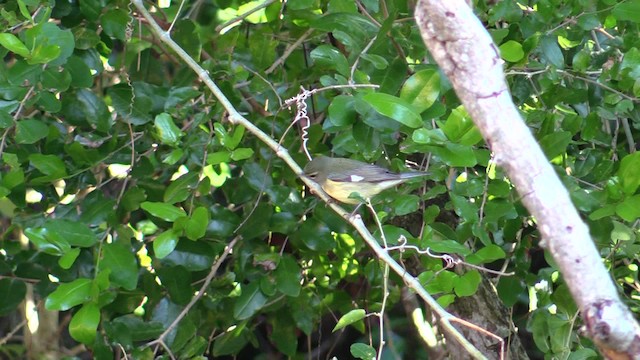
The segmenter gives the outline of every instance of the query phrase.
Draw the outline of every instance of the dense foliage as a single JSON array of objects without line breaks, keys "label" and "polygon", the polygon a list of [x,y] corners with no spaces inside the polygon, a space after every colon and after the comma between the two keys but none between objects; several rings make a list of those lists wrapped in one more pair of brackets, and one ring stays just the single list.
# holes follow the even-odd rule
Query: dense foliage
[{"label": "dense foliage", "polygon": [[[364,316],[381,310],[384,296],[383,267],[350,226],[304,188],[296,176],[274,152],[240,126],[231,125],[220,102],[207,91],[195,73],[157,38],[130,3],[118,0],[47,1],[9,0],[0,7],[0,155],[0,335],[0,353],[9,358],[23,358],[29,346],[18,337],[34,328],[21,318],[35,316],[24,303],[45,312],[60,312],[59,329],[39,329],[69,334],[46,346],[49,352],[64,354],[81,342],[97,359],[128,355],[152,359],[153,353],[180,358],[231,355],[262,359],[272,354],[369,358],[378,346],[378,318]],[[532,358],[587,358],[597,356],[592,344],[579,335],[577,309],[552,261],[538,248],[539,234],[506,176],[491,162],[491,153],[442,74],[431,61],[412,18],[412,1],[336,0],[251,1],[215,0],[149,4],[157,21],[202,66],[240,112],[285,146],[300,165],[306,163],[300,124],[287,131],[297,113],[284,104],[301,90],[348,84],[374,84],[380,87],[341,87],[318,92],[306,102],[311,124],[306,145],[311,153],[351,157],[402,170],[407,159],[433,173],[427,183],[413,182],[382,194],[373,202],[390,245],[397,245],[403,235],[411,245],[461,257],[471,264],[515,272],[515,276],[495,276],[470,267],[443,269],[443,260],[411,251],[393,253],[444,307],[474,294],[483,277],[493,278],[501,301],[508,307]],[[640,0],[474,2],[475,12],[489,30],[501,52],[514,100],[588,223],[603,258],[632,311],[640,311],[638,219],[640,215],[640,155],[635,151],[640,132],[640,81]],[[430,351],[415,329],[401,281],[391,274],[385,311],[385,357],[424,358]],[[208,274],[213,277],[202,296],[175,327],[168,327],[199,291]],[[379,233],[371,216],[360,210],[374,233]],[[330,332],[344,313],[350,315],[335,333]]]}]

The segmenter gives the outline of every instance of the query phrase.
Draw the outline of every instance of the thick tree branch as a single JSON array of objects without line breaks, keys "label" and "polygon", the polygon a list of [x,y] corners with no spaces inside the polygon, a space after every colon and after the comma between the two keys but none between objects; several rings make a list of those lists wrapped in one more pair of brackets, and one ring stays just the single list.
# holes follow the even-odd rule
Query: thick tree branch
[{"label": "thick tree branch", "polygon": [[572,294],[581,311],[586,327],[586,332],[598,345],[605,356],[612,357],[640,359],[640,328],[632,315],[621,301],[614,285],[590,236],[588,227],[581,219],[571,201],[568,193],[531,134],[513,103],[504,77],[501,58],[497,47],[488,33],[463,0],[420,0],[416,8],[415,16],[423,38],[432,55],[451,81],[458,96],[471,116],[494,153],[496,161],[505,169],[522,197],[522,201],[536,220],[543,239],[543,246],[547,248],[557,263]]}]

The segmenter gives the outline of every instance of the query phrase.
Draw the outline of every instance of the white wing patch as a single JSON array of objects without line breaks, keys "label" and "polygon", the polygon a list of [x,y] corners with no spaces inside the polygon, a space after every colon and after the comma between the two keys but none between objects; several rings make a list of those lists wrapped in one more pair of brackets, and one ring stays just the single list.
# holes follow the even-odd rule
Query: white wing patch
[{"label": "white wing patch", "polygon": [[364,177],[356,175],[351,175],[350,178],[351,182],[359,182],[365,179],[364,178]]}]

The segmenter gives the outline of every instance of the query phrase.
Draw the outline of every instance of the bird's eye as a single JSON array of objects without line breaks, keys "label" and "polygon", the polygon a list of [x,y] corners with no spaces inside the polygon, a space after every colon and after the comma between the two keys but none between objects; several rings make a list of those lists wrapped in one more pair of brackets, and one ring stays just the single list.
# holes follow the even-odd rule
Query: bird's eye
[{"label": "bird's eye", "polygon": [[313,173],[311,173],[307,174],[308,177],[312,179],[314,179],[317,175],[319,173],[315,172]]}]

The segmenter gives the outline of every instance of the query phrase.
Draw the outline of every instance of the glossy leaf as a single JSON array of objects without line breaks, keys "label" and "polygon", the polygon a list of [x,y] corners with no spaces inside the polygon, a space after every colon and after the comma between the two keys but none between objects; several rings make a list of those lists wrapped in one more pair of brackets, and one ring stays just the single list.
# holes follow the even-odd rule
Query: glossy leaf
[{"label": "glossy leaf", "polygon": [[88,226],[79,222],[72,221],[64,219],[54,219],[47,222],[45,226],[48,231],[56,233],[71,245],[73,246],[86,247],[90,247],[97,243],[98,239]]},{"label": "glossy leaf", "polygon": [[138,265],[132,251],[127,247],[118,243],[104,244],[102,248],[103,253],[102,260],[100,263],[100,270],[109,269],[110,273],[109,278],[112,284],[119,286],[126,290],[135,290],[138,280]]},{"label": "glossy leaf", "polygon": [[20,39],[14,35],[10,33],[0,33],[0,45],[13,52],[21,56],[26,58],[30,56],[30,51]]},{"label": "glossy leaf", "polygon": [[85,344],[92,344],[97,336],[97,330],[100,320],[100,310],[97,305],[91,303],[87,303],[77,312],[72,316],[69,326],[69,333],[75,340]]},{"label": "glossy leaf", "polygon": [[23,300],[27,289],[25,283],[22,281],[14,279],[8,279],[0,279],[0,291],[3,295],[0,299],[0,314],[4,315],[15,311],[18,306]]},{"label": "glossy leaf", "polygon": [[288,256],[284,256],[280,261],[275,271],[276,285],[279,291],[286,295],[295,297],[299,295],[301,290],[301,269],[294,259]]},{"label": "glossy leaf", "polygon": [[364,96],[363,99],[379,113],[395,120],[409,127],[416,128],[422,126],[422,120],[419,113],[413,105],[401,99],[391,95],[382,93],[371,93]]},{"label": "glossy leaf", "polygon": [[400,98],[410,104],[415,108],[416,112],[420,113],[432,106],[440,94],[440,90],[441,86],[440,81],[440,74],[437,69],[426,69],[417,72],[407,79],[407,80],[402,87],[400,94]]},{"label": "glossy leaf", "polygon": [[254,315],[267,302],[267,298],[260,290],[256,282],[253,282],[245,286],[242,286],[242,293],[239,298],[235,301],[233,313],[234,318],[238,320],[244,320]]},{"label": "glossy leaf", "polygon": [[173,146],[177,145],[179,141],[182,136],[182,132],[180,130],[175,124],[173,120],[170,115],[166,113],[163,113],[156,116],[154,121],[154,125],[159,138],[162,143]]},{"label": "glossy leaf", "polygon": [[366,315],[365,310],[361,309],[355,309],[350,311],[341,317],[338,322],[333,329],[332,332],[334,332],[363,319]]},{"label": "glossy leaf", "polygon": [[626,194],[634,194],[640,185],[640,152],[635,152],[624,157],[621,161],[617,174],[620,179],[623,189]]},{"label": "glossy leaf", "polygon": [[46,137],[49,132],[49,127],[43,122],[39,120],[33,119],[26,119],[18,122],[16,126],[16,130],[15,137],[16,142],[22,144],[32,144]]},{"label": "glossy leaf", "polygon": [[178,207],[169,204],[157,202],[147,202],[149,201],[141,203],[141,208],[148,212],[152,215],[161,219],[172,222],[176,220],[180,217],[186,216],[186,212],[182,209]]},{"label": "glossy leaf", "polygon": [[203,207],[199,207],[194,210],[186,224],[185,229],[185,235],[191,240],[196,240],[201,238],[204,236],[209,223],[209,213],[207,209]]},{"label": "glossy leaf", "polygon": [[90,279],[83,278],[79,278],[69,283],[59,285],[55,291],[48,296],[45,302],[45,306],[47,310],[57,310],[64,311],[83,303],[90,299],[92,291],[93,283]]},{"label": "glossy leaf", "polygon": [[357,359],[368,360],[376,358],[376,353],[375,349],[371,346],[363,343],[355,343],[350,346],[350,352],[353,357]]},{"label": "glossy leaf", "polygon": [[510,40],[499,46],[501,57],[508,62],[518,62],[524,58],[524,52],[521,44],[516,41]]},{"label": "glossy leaf", "polygon": [[167,230],[156,237],[153,243],[154,253],[157,258],[162,259],[169,255],[176,247],[178,244],[179,238],[173,230]]}]

